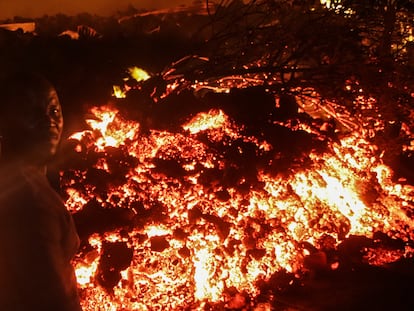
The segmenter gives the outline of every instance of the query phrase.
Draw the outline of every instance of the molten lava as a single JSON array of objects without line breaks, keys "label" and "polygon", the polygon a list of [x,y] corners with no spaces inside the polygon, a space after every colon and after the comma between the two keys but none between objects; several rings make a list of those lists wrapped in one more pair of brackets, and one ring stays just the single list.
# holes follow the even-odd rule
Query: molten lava
[{"label": "molten lava", "polygon": [[[89,209],[91,201],[103,211],[111,210],[126,211],[121,225],[109,226],[99,232],[90,232],[75,263],[84,310],[201,310],[215,304],[228,308],[248,306],[262,310],[271,310],[270,306],[254,300],[260,293],[260,285],[282,270],[298,278],[308,267],[306,263],[312,254],[328,254],[327,249],[334,249],[349,236],[355,235],[373,238],[375,231],[406,241],[414,240],[414,220],[408,215],[413,209],[413,186],[393,183],[391,169],[383,164],[377,150],[356,130],[336,141],[329,141],[324,152],[314,149],[304,160],[276,173],[270,167],[273,160],[268,160],[269,166],[252,163],[244,166],[231,162],[247,155],[255,159],[266,156],[275,146],[262,138],[246,135],[240,126],[218,108],[196,114],[185,123],[179,132],[152,130],[142,134],[138,122],[126,120],[114,107],[93,108],[94,120],[88,120],[91,130],[73,134],[74,152],[79,158],[94,161],[93,172],[98,175],[93,185],[89,167],[62,173],[63,185],[68,195],[67,205],[75,215]],[[402,250],[369,248],[364,255],[368,264],[379,265],[413,255],[414,251],[408,245]],[[319,263],[335,270],[341,263],[336,256],[323,255]],[[232,148],[232,156],[224,156],[222,150]],[[247,175],[239,171],[251,168]],[[114,253],[109,252],[110,248],[119,250]]]}]

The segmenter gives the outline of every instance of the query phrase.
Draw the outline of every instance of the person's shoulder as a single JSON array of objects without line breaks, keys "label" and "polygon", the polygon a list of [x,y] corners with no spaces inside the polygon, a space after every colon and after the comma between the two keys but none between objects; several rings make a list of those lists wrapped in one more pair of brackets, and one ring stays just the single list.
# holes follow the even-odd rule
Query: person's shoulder
[{"label": "person's shoulder", "polygon": [[0,199],[6,199],[10,198],[14,195],[19,195],[19,193],[30,191],[29,190],[27,179],[24,176],[19,169],[13,166],[1,165],[0,168],[0,192],[1,194]]}]

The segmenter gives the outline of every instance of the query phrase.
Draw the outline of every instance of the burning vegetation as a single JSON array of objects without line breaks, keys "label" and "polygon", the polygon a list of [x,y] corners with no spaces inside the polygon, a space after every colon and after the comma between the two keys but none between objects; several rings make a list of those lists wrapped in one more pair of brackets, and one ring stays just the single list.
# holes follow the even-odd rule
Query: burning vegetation
[{"label": "burning vegetation", "polygon": [[[81,239],[81,248],[74,262],[84,310],[392,310],[411,310],[414,270],[414,185],[413,158],[414,147],[413,100],[412,15],[408,1],[378,1],[368,15],[364,3],[322,1],[327,7],[313,1],[263,1],[212,1],[169,12],[139,12],[133,9],[118,18],[104,19],[83,15],[70,19],[45,17],[36,21],[38,36],[19,33],[11,45],[11,34],[0,37],[2,43],[29,51],[21,64],[36,63],[40,55],[51,76],[59,83],[69,127],[59,167],[62,196],[74,216]],[[5,59],[21,60],[10,48],[3,51]],[[165,46],[173,51],[165,56]]]}]

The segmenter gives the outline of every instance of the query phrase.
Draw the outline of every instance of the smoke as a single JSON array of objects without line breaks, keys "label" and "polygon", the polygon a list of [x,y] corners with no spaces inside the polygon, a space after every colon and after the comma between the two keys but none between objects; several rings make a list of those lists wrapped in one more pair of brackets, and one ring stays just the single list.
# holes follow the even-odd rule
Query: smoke
[{"label": "smoke", "polygon": [[54,15],[58,13],[62,13],[68,15],[72,15],[84,12],[106,16],[113,14],[120,10],[123,10],[131,5],[137,8],[155,9],[173,7],[183,4],[191,4],[194,0],[42,0],[38,1],[28,0],[0,0],[0,19],[5,19],[12,18],[15,16],[30,17],[31,18],[40,17],[44,15]]}]

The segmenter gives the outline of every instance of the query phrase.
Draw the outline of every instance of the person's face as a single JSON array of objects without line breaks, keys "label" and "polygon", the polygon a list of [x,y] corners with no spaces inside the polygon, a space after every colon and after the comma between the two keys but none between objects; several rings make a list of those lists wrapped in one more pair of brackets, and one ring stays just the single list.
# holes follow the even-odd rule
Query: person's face
[{"label": "person's face", "polygon": [[28,100],[21,103],[21,107],[17,107],[13,122],[15,127],[15,139],[20,141],[14,142],[20,145],[22,152],[27,152],[27,156],[35,157],[38,160],[47,160],[56,153],[61,137],[63,126],[63,118],[60,103],[55,88],[48,87],[43,90],[36,91],[29,96]]}]

